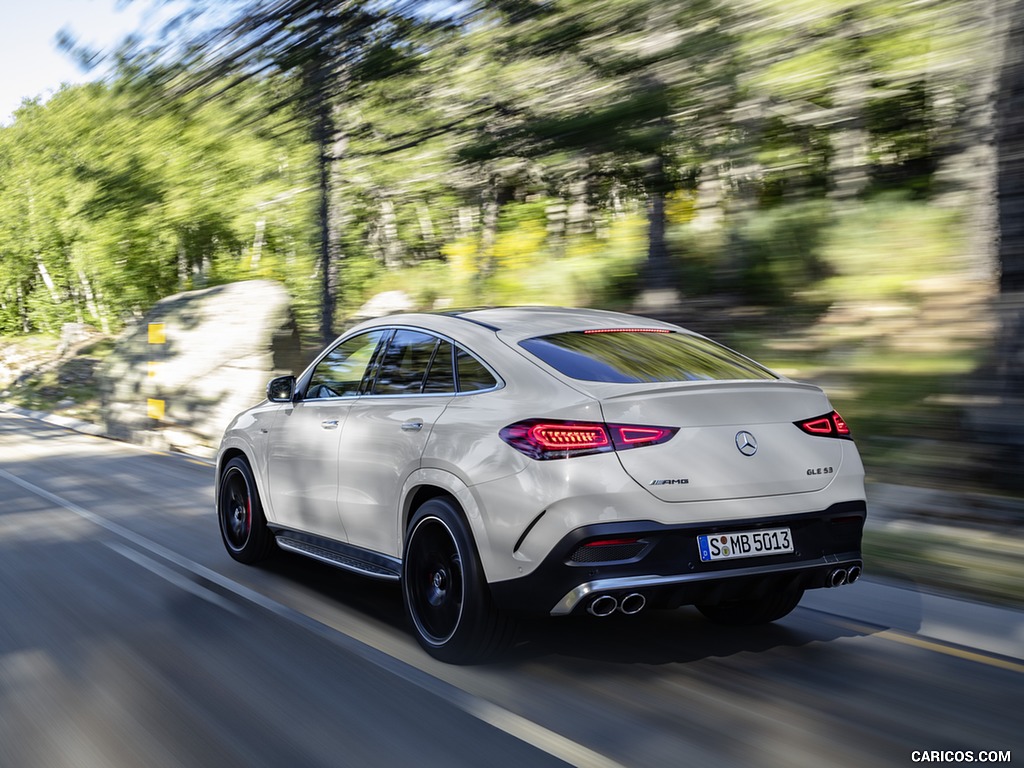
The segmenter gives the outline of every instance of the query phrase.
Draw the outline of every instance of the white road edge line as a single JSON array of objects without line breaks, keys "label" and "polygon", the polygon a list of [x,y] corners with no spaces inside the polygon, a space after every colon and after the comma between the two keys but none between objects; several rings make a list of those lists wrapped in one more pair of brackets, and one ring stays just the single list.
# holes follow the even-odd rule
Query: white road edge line
[{"label": "white road edge line", "polygon": [[475,718],[511,736],[577,768],[625,768],[622,764],[530,720],[468,692],[362,642],[174,552],[147,538],[0,468],[0,477],[89,521],[117,536],[284,619],[307,629],[382,669],[435,695]]},{"label": "white road edge line", "polygon": [[117,541],[102,542],[110,549],[175,586],[196,596],[239,617],[243,615],[236,605],[210,590],[206,589],[193,581],[135,550]]}]

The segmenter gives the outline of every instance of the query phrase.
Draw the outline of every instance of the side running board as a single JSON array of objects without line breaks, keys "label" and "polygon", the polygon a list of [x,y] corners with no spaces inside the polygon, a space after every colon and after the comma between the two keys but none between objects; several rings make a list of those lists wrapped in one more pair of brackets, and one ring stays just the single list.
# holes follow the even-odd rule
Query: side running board
[{"label": "side running board", "polygon": [[399,581],[401,570],[401,561],[380,554],[368,552],[352,547],[346,547],[344,552],[322,546],[317,543],[286,534],[280,534],[276,536],[277,545],[285,550],[297,553],[343,569],[373,578],[392,581]]}]

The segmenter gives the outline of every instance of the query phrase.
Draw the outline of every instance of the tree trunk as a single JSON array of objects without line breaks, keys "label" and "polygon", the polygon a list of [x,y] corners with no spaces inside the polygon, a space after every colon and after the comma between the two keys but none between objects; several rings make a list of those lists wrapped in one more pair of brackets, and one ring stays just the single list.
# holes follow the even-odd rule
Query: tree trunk
[{"label": "tree trunk", "polygon": [[265,244],[265,237],[266,219],[261,217],[255,222],[255,231],[250,262],[250,271],[254,272],[258,270],[262,255],[263,248]]},{"label": "tree trunk", "polygon": [[569,185],[569,193],[570,201],[566,210],[567,219],[566,223],[569,235],[587,234],[593,231],[593,222],[589,203],[587,198],[588,194],[588,184],[586,178],[580,178],[572,181]]},{"label": "tree trunk", "polygon": [[317,118],[314,130],[314,139],[317,147],[318,197],[318,223],[319,239],[318,270],[321,280],[321,305],[320,334],[325,344],[334,338],[334,319],[337,297],[337,264],[332,255],[330,218],[331,200],[331,170],[334,136],[334,122],[329,100],[325,94],[320,94],[317,105]]},{"label": "tree trunk", "polygon": [[385,268],[390,271],[398,269],[402,265],[403,257],[402,243],[399,239],[398,223],[393,202],[385,197],[380,204],[378,231],[379,231],[379,245],[382,258]]},{"label": "tree trunk", "polygon": [[830,167],[832,185],[828,195],[829,199],[841,203],[857,199],[870,183],[868,164],[868,133],[864,125],[864,107],[867,95],[867,86],[856,80],[855,76],[850,76],[853,80],[837,90],[837,98],[846,105],[845,113],[838,119],[838,127],[832,131],[832,144],[834,152]]},{"label": "tree trunk", "polygon": [[502,207],[512,199],[512,190],[500,179],[495,179],[490,198],[484,205],[483,217],[479,253],[478,275],[483,278],[488,276],[494,271],[494,247],[497,237],[500,212]]},{"label": "tree trunk", "polygon": [[[1024,397],[1024,283],[1024,0],[1019,0],[1014,5],[1012,22],[999,89],[997,128],[997,149],[998,155],[997,188],[999,231],[999,259],[1000,269],[999,292],[1000,328],[996,350],[996,374],[1000,392],[1007,396]],[[1024,415],[1018,411],[1014,420],[1019,423]]]},{"label": "tree trunk", "polygon": [[643,278],[643,287],[645,291],[665,289],[672,286],[673,278],[669,260],[666,238],[667,222],[665,212],[665,197],[667,186],[665,163],[664,157],[658,156],[651,160],[646,182],[648,229],[648,253]]},{"label": "tree trunk", "polygon": [[831,131],[834,154],[830,164],[832,186],[828,196],[832,201],[845,202],[858,198],[870,183],[868,150],[869,138],[865,117],[871,90],[871,67],[866,61],[867,53],[862,37],[866,33],[854,10],[848,10],[843,13],[844,44],[847,59],[846,70],[840,77],[833,94],[836,105],[834,123]]},{"label": "tree trunk", "polygon": [[37,253],[36,258],[37,268],[54,305],[60,303],[61,299],[55,283],[52,278],[43,260],[41,255]]},{"label": "tree trunk", "polygon": [[993,448],[986,466],[1006,468],[1010,471],[993,470],[987,478],[992,484],[1015,490],[1024,489],[1024,476],[1018,471],[1020,454],[1024,447],[1024,0],[1014,0],[999,85],[996,128],[997,174],[997,194],[999,237],[998,255],[1000,268],[999,290],[996,306],[999,329],[979,388],[985,396],[982,403],[972,408],[968,415],[976,440]]}]

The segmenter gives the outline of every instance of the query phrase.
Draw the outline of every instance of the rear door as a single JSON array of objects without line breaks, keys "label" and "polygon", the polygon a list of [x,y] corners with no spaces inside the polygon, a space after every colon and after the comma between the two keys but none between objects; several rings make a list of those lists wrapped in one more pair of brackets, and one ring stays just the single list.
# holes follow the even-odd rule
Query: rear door
[{"label": "rear door", "polygon": [[352,405],[342,430],[338,463],[338,508],[351,544],[393,556],[399,556],[398,508],[400,492],[405,481],[420,464],[421,457],[434,424],[455,394],[454,347],[449,341],[417,329],[398,328],[378,357],[368,392]]}]

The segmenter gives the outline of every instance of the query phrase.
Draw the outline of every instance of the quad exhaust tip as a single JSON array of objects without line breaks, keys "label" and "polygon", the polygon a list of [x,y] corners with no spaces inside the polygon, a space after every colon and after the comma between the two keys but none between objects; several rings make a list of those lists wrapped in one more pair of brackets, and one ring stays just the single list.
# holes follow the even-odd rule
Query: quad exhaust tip
[{"label": "quad exhaust tip", "polygon": [[623,614],[630,615],[634,615],[640,612],[646,606],[646,599],[642,594],[636,593],[632,593],[623,598],[619,604],[619,609]]},{"label": "quad exhaust tip", "polygon": [[848,568],[839,568],[832,571],[827,578],[827,586],[834,588],[848,584],[852,584],[859,580],[862,573],[862,567],[859,565],[854,565]]},{"label": "quad exhaust tip", "polygon": [[593,600],[588,607],[588,612],[597,617],[603,617],[611,615],[618,607],[618,601],[612,595],[601,595]]},{"label": "quad exhaust tip", "polygon": [[595,598],[587,607],[587,611],[592,615],[599,617],[606,617],[618,610],[625,615],[634,615],[640,612],[646,606],[646,599],[641,593],[632,593],[627,595],[620,600],[612,595],[601,595]]}]

